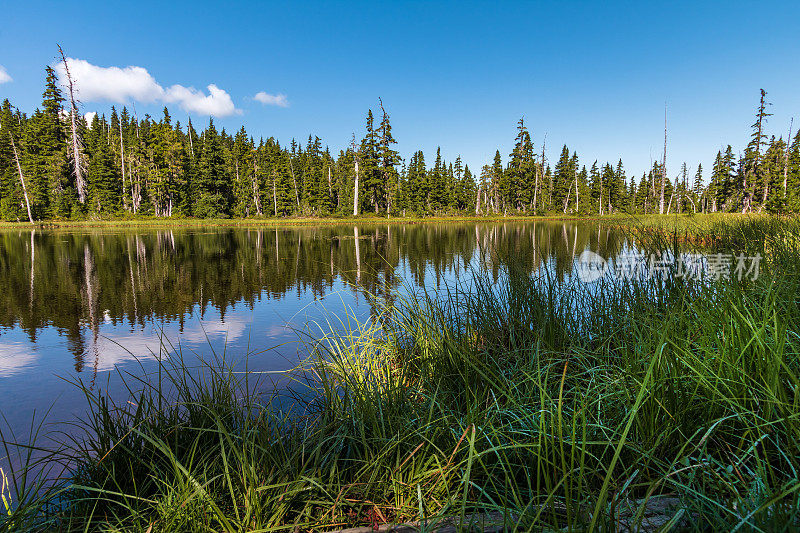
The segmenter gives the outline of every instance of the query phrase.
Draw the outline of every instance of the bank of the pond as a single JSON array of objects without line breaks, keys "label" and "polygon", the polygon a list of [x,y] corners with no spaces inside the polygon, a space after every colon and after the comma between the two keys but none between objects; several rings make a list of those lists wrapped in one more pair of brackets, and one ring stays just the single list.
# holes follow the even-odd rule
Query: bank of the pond
[{"label": "bank of the pond", "polygon": [[434,224],[438,223],[479,222],[493,223],[502,222],[543,222],[548,221],[563,222],[601,222],[607,225],[658,227],[668,229],[703,229],[711,223],[725,223],[746,219],[767,219],[767,215],[713,214],[647,215],[618,213],[609,215],[570,216],[557,214],[532,216],[528,215],[502,215],[480,216],[458,215],[433,217],[397,216],[390,217],[365,215],[356,217],[305,217],[209,219],[187,218],[164,218],[148,217],[108,219],[47,220],[31,222],[0,221],[0,229],[17,229],[21,230],[40,229],[104,228],[165,228],[196,227],[250,227],[350,225],[354,224],[373,225],[398,224]]},{"label": "bank of the pond", "polygon": [[[153,228],[198,227],[275,227],[346,225],[358,224],[369,225],[442,223],[447,222],[485,222],[533,220],[532,217],[515,216],[509,217],[482,217],[460,216],[426,217],[383,217],[366,215],[357,217],[302,217],[219,219],[175,218],[139,218],[80,220],[51,220],[31,223],[27,222],[0,222],[0,229],[64,228]],[[537,219],[556,219],[547,217],[537,217]]]},{"label": "bank of the pond", "polygon": [[[758,279],[703,281],[674,276],[597,281],[590,290],[578,280],[560,286],[541,273],[510,267],[498,285],[489,274],[436,294],[413,294],[392,304],[377,320],[309,342],[310,361],[295,373],[296,408],[289,414],[258,391],[255,375],[236,372],[224,359],[209,362],[200,373],[186,369],[179,354],[162,362],[159,381],[132,384],[130,399],[115,403],[98,391],[87,391],[86,439],[65,442],[48,464],[72,464],[61,485],[44,491],[11,485],[12,511],[0,520],[8,529],[143,531],[321,531],[339,528],[447,519],[467,524],[467,517],[493,516],[507,530],[595,531],[670,528],[701,530],[794,530],[800,526],[800,290],[800,226],[794,221],[749,218],[714,229],[727,232],[728,253],[760,252],[765,258]],[[670,248],[676,240],[647,232],[649,249]]]}]

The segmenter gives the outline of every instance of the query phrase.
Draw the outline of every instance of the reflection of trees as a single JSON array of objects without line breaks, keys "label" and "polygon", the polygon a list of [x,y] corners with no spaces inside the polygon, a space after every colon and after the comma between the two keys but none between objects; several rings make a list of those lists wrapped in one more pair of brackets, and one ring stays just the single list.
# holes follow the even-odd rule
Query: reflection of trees
[{"label": "reflection of trees", "polygon": [[532,273],[546,263],[562,278],[572,270],[576,256],[587,247],[606,257],[618,254],[624,243],[613,230],[602,226],[554,223],[444,224],[258,229],[216,228],[212,230],[122,231],[41,231],[0,233],[0,326],[23,328],[34,342],[41,327],[54,326],[66,337],[78,371],[84,367],[84,355],[96,341],[102,321],[143,325],[153,321],[177,321],[182,328],[185,317],[196,307],[201,315],[209,308],[216,308],[223,317],[228,309],[239,302],[251,309],[262,299],[280,300],[288,293],[309,293],[320,299],[340,280],[373,297],[368,302],[392,301],[402,274],[410,285],[436,287],[444,277],[480,263],[498,277],[503,263],[512,260],[527,267]]}]

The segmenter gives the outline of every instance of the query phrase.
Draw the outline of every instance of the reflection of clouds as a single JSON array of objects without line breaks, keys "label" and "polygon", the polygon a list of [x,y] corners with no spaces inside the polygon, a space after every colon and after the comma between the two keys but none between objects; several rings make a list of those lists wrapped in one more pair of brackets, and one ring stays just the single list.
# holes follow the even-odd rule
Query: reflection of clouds
[{"label": "reflection of clouds", "polygon": [[[216,341],[225,341],[232,342],[239,338],[246,332],[249,322],[235,319],[224,320],[206,321],[195,320],[190,327],[186,327],[180,333],[177,323],[167,323],[159,325],[150,325],[143,330],[122,333],[112,332],[102,332],[97,341],[97,351],[99,358],[97,365],[97,371],[108,371],[121,364],[154,359],[167,356],[177,349],[179,343],[183,345],[192,344],[204,345],[210,342],[216,345]],[[90,347],[89,353],[90,357],[93,351]]]},{"label": "reflection of clouds", "polygon": [[21,343],[4,343],[0,347],[0,377],[8,377],[18,373],[24,370],[30,366],[38,359],[38,355],[35,354],[30,345],[25,345]]},{"label": "reflection of clouds", "polygon": [[[116,366],[140,362],[153,361],[160,357],[167,357],[178,349],[178,345],[201,347],[211,345],[216,348],[225,343],[232,343],[246,336],[252,323],[252,318],[227,317],[223,320],[191,320],[181,332],[178,322],[150,324],[132,331],[123,327],[113,325],[107,321],[103,321],[95,341],[90,329],[86,330],[86,343],[83,355],[87,370],[96,369],[99,373],[113,370]],[[32,370],[33,366],[40,363],[39,355],[34,347],[27,343],[7,341],[0,343],[0,377],[10,377]],[[282,324],[271,324],[265,328],[257,330],[257,335],[268,338],[282,338],[293,334],[291,329]],[[57,372],[60,368],[47,368]]]},{"label": "reflection of clouds", "polygon": [[263,330],[261,332],[268,338],[282,337],[292,333],[292,331],[288,325],[278,324],[274,324],[276,325],[271,325]]},{"label": "reflection of clouds", "polygon": [[[81,357],[85,362],[84,370],[101,372],[112,371],[116,366],[140,362],[153,361],[160,357],[167,357],[178,349],[178,344],[203,346],[212,343],[215,347],[224,342],[232,342],[242,337],[250,324],[250,320],[234,319],[206,321],[195,320],[181,333],[177,322],[150,325],[130,331],[103,321],[95,340],[90,329],[86,329],[86,343]],[[5,341],[0,343],[0,377],[5,378],[32,371],[34,366],[41,363],[40,356],[32,345],[20,342]],[[280,326],[268,327],[270,335],[278,336],[286,330]],[[48,363],[47,371],[58,372],[66,370],[59,364]]]},{"label": "reflection of clouds", "polygon": [[192,326],[185,328],[183,332],[170,339],[173,340],[180,340],[181,343],[192,343],[196,344],[205,343],[209,340],[219,337],[230,342],[234,341],[243,335],[251,322],[236,318],[227,318],[224,322],[221,320],[203,322],[197,319]]},{"label": "reflection of clouds", "polygon": [[154,360],[160,355],[167,355],[170,351],[170,336],[159,331],[151,333],[144,331],[137,331],[128,333],[102,332],[97,338],[96,353],[93,345],[87,351],[87,357],[92,358],[86,362],[90,365],[94,364],[94,353],[98,354],[96,365],[98,371],[108,371],[121,364],[147,360]]}]

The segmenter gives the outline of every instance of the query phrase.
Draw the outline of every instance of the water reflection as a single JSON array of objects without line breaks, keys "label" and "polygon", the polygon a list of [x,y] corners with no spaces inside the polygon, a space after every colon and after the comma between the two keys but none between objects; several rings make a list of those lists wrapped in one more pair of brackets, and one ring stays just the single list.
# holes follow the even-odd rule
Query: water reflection
[{"label": "water reflection", "polygon": [[[401,279],[417,287],[437,287],[447,276],[479,264],[497,277],[506,259],[522,260],[533,272],[548,262],[560,279],[572,273],[575,258],[587,247],[608,258],[620,252],[625,239],[604,226],[560,223],[502,224],[439,224],[260,229],[221,228],[120,231],[40,231],[0,233],[0,328],[23,330],[33,346],[43,331],[53,328],[65,338],[65,350],[73,356],[74,371],[112,367],[114,362],[100,336],[107,325],[127,324],[133,332],[151,323],[175,322],[178,332],[184,332],[186,318],[196,311],[202,320],[210,308],[216,310],[222,323],[232,306],[243,305],[252,311],[270,301],[279,302],[288,294],[320,300],[341,282],[352,291],[391,300]],[[19,344],[7,343],[0,332],[0,376],[8,375],[26,366],[18,358],[26,356]],[[141,338],[134,336],[133,345],[142,345]],[[370,306],[373,300],[365,298],[363,302]]]}]

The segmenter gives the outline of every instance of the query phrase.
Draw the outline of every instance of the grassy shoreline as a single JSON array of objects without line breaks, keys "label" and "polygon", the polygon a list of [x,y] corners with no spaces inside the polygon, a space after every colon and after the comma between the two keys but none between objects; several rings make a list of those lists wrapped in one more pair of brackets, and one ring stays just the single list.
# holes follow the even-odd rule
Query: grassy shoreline
[{"label": "grassy shoreline", "polygon": [[635,225],[675,227],[693,227],[714,222],[753,219],[767,219],[767,215],[747,214],[732,214],[632,215],[624,214],[573,216],[555,214],[531,216],[521,215],[505,216],[483,216],[459,215],[435,217],[382,217],[366,215],[357,217],[318,217],[253,218],[233,219],[159,218],[141,218],[78,220],[50,220],[31,223],[22,221],[16,222],[0,221],[0,229],[38,229],[103,228],[168,228],[191,227],[278,227],[344,225],[360,224],[369,225],[400,224],[424,224],[474,222],[546,222],[550,221],[591,222],[616,223],[627,227]]},{"label": "grassy shoreline", "polygon": [[[274,397],[260,395],[254,376],[239,373],[224,359],[209,361],[200,373],[187,371],[179,353],[164,361],[157,381],[132,383],[128,400],[116,404],[102,393],[88,391],[84,439],[66,442],[48,461],[52,465],[72,464],[62,485],[45,491],[10,491],[15,510],[0,520],[8,529],[140,531],[321,531],[341,527],[484,515],[501,516],[508,530],[606,531],[640,524],[646,532],[661,527],[694,530],[792,530],[800,526],[800,284],[800,223],[785,220],[743,219],[735,223],[711,222],[727,253],[762,254],[765,260],[758,280],[702,282],[672,276],[632,281],[603,281],[589,289],[576,280],[560,286],[542,272],[533,276],[523,268],[510,268],[499,285],[481,274],[470,284],[450,286],[438,294],[413,294],[385,310],[382,319],[321,337],[308,335],[309,360],[296,375],[297,414],[288,417]],[[678,240],[655,230],[638,236],[645,249],[674,249]],[[670,502],[654,516],[652,502]]]}]

